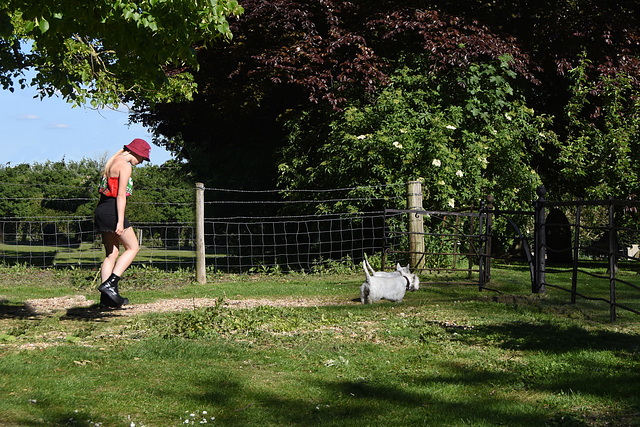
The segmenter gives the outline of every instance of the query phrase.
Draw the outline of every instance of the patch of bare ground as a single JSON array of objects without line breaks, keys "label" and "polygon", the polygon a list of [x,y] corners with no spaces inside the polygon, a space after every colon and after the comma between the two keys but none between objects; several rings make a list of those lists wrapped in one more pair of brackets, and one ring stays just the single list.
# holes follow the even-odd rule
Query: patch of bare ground
[{"label": "patch of bare ground", "polygon": [[[172,312],[190,309],[215,306],[218,300],[214,298],[167,299],[150,303],[126,305],[118,309],[104,309],[91,300],[82,295],[69,296],[40,299],[33,299],[26,301],[25,308],[33,315],[44,315],[62,310],[72,311],[76,315],[81,315],[83,309],[90,311],[101,311],[108,312],[110,316],[134,316],[140,314],[154,312]],[[299,307],[307,307],[351,304],[353,301],[319,299],[315,298],[284,298],[282,299],[243,299],[239,300],[231,299],[225,299],[222,305],[234,308],[252,308],[260,306]]]},{"label": "patch of bare ground", "polygon": [[[0,304],[0,330],[20,319],[41,319],[62,314],[61,319],[72,320],[94,320],[103,321],[110,318],[125,318],[148,313],[176,312],[184,310],[214,306],[218,304],[218,300],[214,298],[168,299],[142,304],[131,304],[118,309],[103,308],[92,299],[88,299],[83,295],[67,296],[28,300],[21,306],[4,305]],[[223,305],[230,308],[245,309],[261,306],[288,307],[307,307],[355,304],[355,301],[334,300],[313,298],[285,298],[281,299],[223,299]],[[11,349],[41,349],[59,345],[67,340],[74,333],[65,330],[40,333],[27,343],[20,340],[14,341],[0,341],[0,354]],[[115,339],[123,335],[120,327],[116,325],[115,329],[110,329],[105,336],[110,339]]]}]

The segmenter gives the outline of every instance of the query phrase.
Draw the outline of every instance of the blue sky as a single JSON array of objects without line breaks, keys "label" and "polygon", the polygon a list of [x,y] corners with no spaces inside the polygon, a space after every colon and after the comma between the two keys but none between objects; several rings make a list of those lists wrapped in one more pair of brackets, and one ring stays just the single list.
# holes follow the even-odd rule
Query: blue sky
[{"label": "blue sky", "polygon": [[160,165],[171,158],[171,154],[162,148],[152,144],[150,135],[145,128],[139,125],[128,125],[128,116],[125,108],[117,111],[111,110],[102,110],[98,111],[88,108],[73,108],[61,98],[34,99],[35,91],[29,88],[21,90],[18,85],[13,93],[7,90],[0,90],[0,164],[14,166],[21,163],[28,163],[65,160],[70,161],[78,161],[84,158],[99,159],[106,155],[110,156],[123,146],[135,138],[142,138],[151,144],[151,164]]}]

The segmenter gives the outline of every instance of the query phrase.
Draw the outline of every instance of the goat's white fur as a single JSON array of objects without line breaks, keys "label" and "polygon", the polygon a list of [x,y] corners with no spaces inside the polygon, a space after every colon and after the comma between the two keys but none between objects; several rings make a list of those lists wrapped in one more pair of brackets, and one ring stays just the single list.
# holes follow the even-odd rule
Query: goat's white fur
[{"label": "goat's white fur", "polygon": [[401,302],[407,290],[414,291],[419,289],[419,279],[417,275],[410,273],[409,266],[403,267],[397,264],[395,272],[375,272],[365,259],[363,262],[363,268],[366,278],[360,289],[360,299],[363,304],[369,304],[384,299],[395,302]]}]

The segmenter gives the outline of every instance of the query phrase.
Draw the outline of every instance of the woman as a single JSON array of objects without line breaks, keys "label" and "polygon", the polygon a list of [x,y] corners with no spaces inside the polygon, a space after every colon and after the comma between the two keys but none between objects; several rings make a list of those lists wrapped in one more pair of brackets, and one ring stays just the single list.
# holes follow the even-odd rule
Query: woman
[{"label": "woman", "polygon": [[[101,196],[95,211],[95,218],[96,230],[101,233],[106,255],[101,268],[101,276],[102,284],[97,288],[101,293],[100,304],[112,307],[120,307],[128,303],[128,299],[121,296],[118,291],[118,282],[123,273],[131,264],[139,250],[138,241],[131,225],[125,216],[125,211],[127,198],[132,192],[132,182],[131,175],[132,167],[141,163],[145,160],[149,162],[150,147],[148,143],[141,139],[134,139],[130,144],[126,145],[108,160],[104,168],[102,180],[99,189]],[[119,256],[120,243],[125,248],[124,252]]]}]

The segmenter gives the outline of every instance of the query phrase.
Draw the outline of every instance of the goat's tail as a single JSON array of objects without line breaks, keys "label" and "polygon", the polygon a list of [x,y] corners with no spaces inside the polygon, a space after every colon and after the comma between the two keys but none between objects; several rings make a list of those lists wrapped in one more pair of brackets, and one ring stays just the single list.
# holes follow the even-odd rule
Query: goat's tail
[{"label": "goat's tail", "polygon": [[366,278],[367,282],[370,282],[370,277],[371,277],[369,272],[367,268],[367,261],[365,260],[363,260],[363,268]]},{"label": "goat's tail", "polygon": [[375,271],[368,261],[369,260],[365,259],[366,266],[369,270],[371,275],[374,275]]}]

